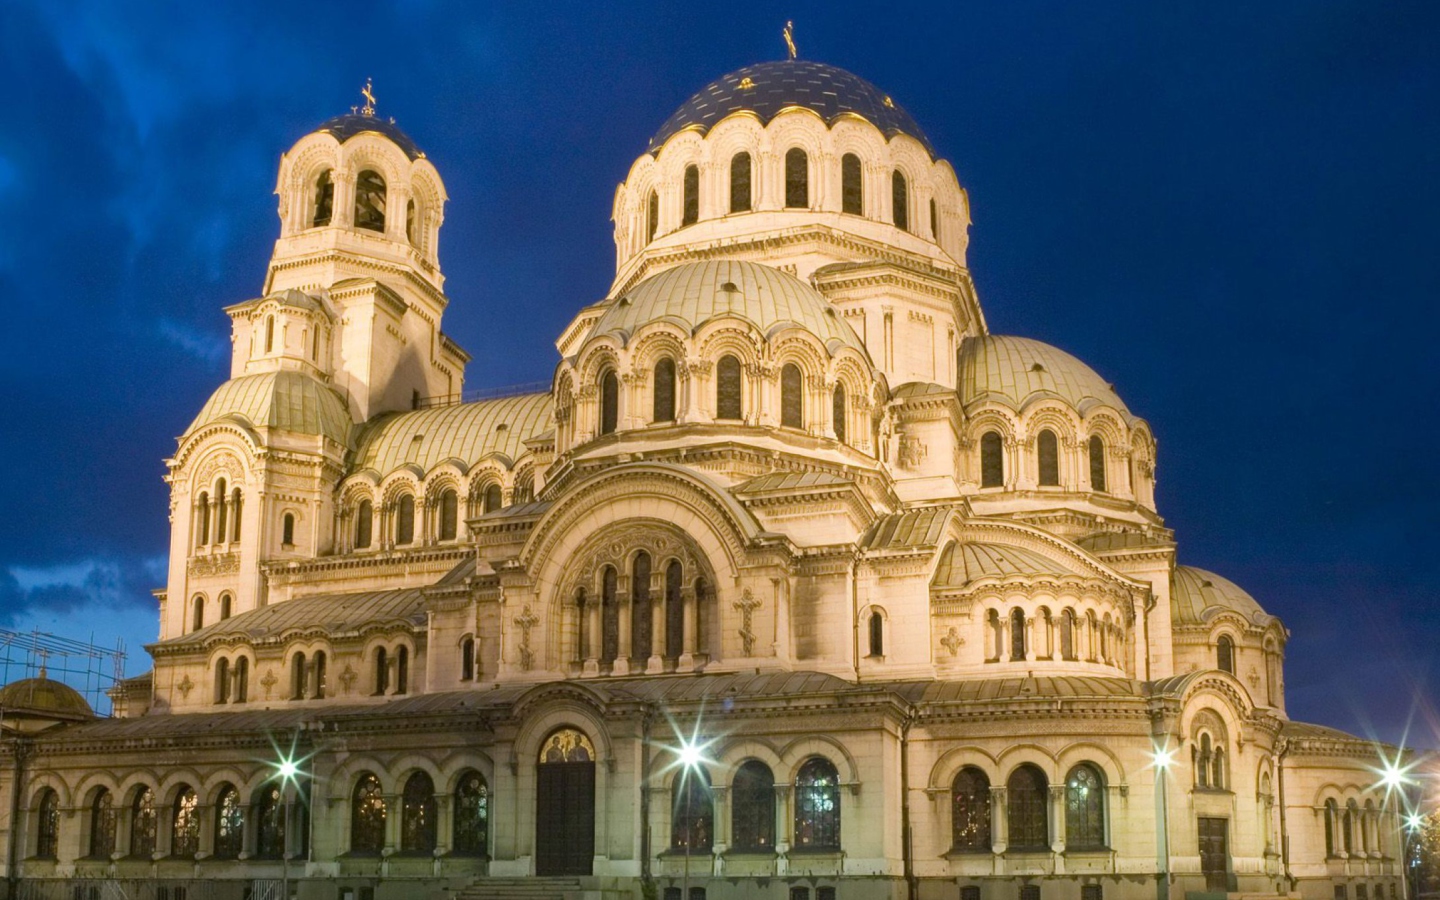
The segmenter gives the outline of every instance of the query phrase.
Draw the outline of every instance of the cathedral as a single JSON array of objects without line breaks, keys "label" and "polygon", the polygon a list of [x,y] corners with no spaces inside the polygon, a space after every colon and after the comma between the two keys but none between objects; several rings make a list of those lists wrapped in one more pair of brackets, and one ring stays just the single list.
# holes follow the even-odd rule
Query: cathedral
[{"label": "cathedral", "polygon": [[1095,369],[1056,347],[991,330],[966,263],[971,206],[953,168],[900,103],[865,78],[791,56],[745,67],[707,84],[659,125],[613,193],[614,283],[559,334],[548,389],[466,394],[467,351],[448,336],[441,247],[446,167],[372,104],[323,123],[279,158],[278,235],[258,296],[231,304],[231,378],[215,388],[166,459],[171,533],[152,670],[113,689],[114,716],[96,717],[80,695],[44,675],[5,686],[0,771],[8,897],[180,900],[499,900],[1167,900],[1268,895],[1311,900],[1400,900],[1399,821],[1375,744],[1285,713],[1286,627],[1225,576],[1188,566],[1154,501],[1159,449],[1148,424]]}]

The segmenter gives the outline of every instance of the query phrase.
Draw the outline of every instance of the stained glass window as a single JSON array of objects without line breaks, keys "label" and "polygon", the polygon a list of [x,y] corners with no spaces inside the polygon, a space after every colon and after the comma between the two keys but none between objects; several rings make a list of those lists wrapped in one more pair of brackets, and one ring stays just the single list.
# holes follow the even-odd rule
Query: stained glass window
[{"label": "stained glass window", "polygon": [[736,772],[732,781],[732,793],[733,811],[732,816],[733,848],[743,852],[769,852],[774,850],[775,812],[775,794],[773,773],[763,762],[753,759],[744,763]]},{"label": "stained glass window", "polygon": [[965,767],[957,774],[952,785],[952,819],[953,849],[958,851],[987,852],[992,848],[991,821],[991,792],[988,778],[979,768]]},{"label": "stained glass window", "polygon": [[682,596],[683,568],[678,561],[672,560],[667,566],[665,580],[665,620],[666,624],[665,645],[666,655],[673,658],[677,657],[682,653],[684,634],[684,613]]},{"label": "stained glass window", "polygon": [[730,168],[730,213],[750,211],[752,207],[751,172],[751,158],[749,152],[741,152],[732,157]]},{"label": "stained glass window", "polygon": [[1094,435],[1089,440],[1089,459],[1091,490],[1099,492],[1107,491],[1106,479],[1105,454],[1104,440],[1098,435]]},{"label": "stained glass window", "polygon": [[214,851],[215,857],[223,859],[236,859],[243,848],[244,816],[238,791],[232,786],[224,785],[217,796],[216,809]]},{"label": "stained glass window", "polygon": [[488,785],[480,773],[471,771],[462,777],[456,789],[455,797],[454,850],[457,854],[475,856],[487,855],[488,843]]},{"label": "stained glass window", "polygon": [[1102,778],[1094,766],[1082,763],[1071,770],[1066,781],[1066,845],[1073,848],[1097,848],[1105,846],[1104,797],[1104,787]]},{"label": "stained glass window", "polygon": [[37,810],[37,840],[35,856],[39,858],[52,859],[57,857],[59,829],[59,820],[58,793],[48,788],[42,791]]},{"label": "stained glass window", "polygon": [[200,824],[198,804],[198,796],[193,789],[183,786],[177,794],[172,813],[171,842],[171,855],[178,857],[192,857],[199,851],[199,834]]},{"label": "stained glass window", "polygon": [[1015,608],[1010,615],[1010,657],[1013,662],[1026,659],[1026,619],[1023,609]]},{"label": "stained glass window", "polygon": [[433,782],[429,775],[423,772],[415,772],[405,783],[402,794],[401,825],[401,851],[407,853],[428,854],[433,852],[437,843],[437,811]]},{"label": "stained glass window", "polygon": [[618,599],[617,594],[618,572],[613,566],[606,566],[602,574],[602,618],[603,637],[602,656],[606,662],[613,662],[618,654]]},{"label": "stained glass window", "polygon": [[1039,478],[1039,483],[1043,486],[1058,486],[1060,482],[1059,475],[1058,450],[1058,442],[1055,434],[1052,430],[1045,429],[1039,433],[1037,443]]},{"label": "stained glass window", "polygon": [[676,775],[674,781],[672,812],[672,849],[682,851],[707,852],[712,848],[714,827],[713,801],[708,776],[703,769],[681,769]]},{"label": "stained glass window", "polygon": [[682,226],[691,225],[698,221],[699,193],[699,171],[697,166],[691,165],[685,168],[683,180],[683,199]]},{"label": "stained glass window", "polygon": [[803,428],[803,376],[798,366],[792,363],[787,363],[781,369],[781,424],[786,427]]},{"label": "stained glass window", "polygon": [[842,182],[842,212],[857,215],[863,215],[863,192],[862,169],[860,158],[856,154],[848,153],[842,156],[841,164]]},{"label": "stained glass window", "polygon": [[981,488],[1003,487],[1004,479],[1003,445],[1002,438],[998,432],[990,431],[983,435],[980,442],[981,456]]},{"label": "stained glass window", "polygon": [[387,199],[385,182],[382,176],[372,170],[365,170],[360,173],[356,181],[354,223],[356,227],[384,233],[385,229],[386,205]]},{"label": "stained glass window", "polygon": [[807,208],[809,204],[808,199],[808,157],[805,151],[799,148],[791,148],[785,155],[785,208]]},{"label": "stained glass window", "polygon": [[674,421],[675,415],[676,373],[674,361],[668,357],[662,357],[655,365],[653,373],[653,402],[652,419],[656,422],[665,422]]},{"label": "stained glass window", "polygon": [[652,625],[653,619],[650,603],[651,559],[648,553],[642,551],[636,555],[633,564],[633,576],[631,581],[632,657],[643,660],[649,657],[652,651]]},{"label": "stained glass window", "polygon": [[89,852],[91,857],[108,859],[114,853],[116,838],[117,812],[114,807],[113,798],[109,791],[101,788],[93,800],[91,808],[91,830]]},{"label": "stained glass window", "polygon": [[256,856],[262,859],[279,859],[284,856],[286,840],[285,804],[280,786],[276,784],[261,786],[256,804]]},{"label": "stained glass window", "polygon": [[838,850],[840,846],[840,803],[838,775],[833,765],[823,758],[815,757],[806,762],[800,769],[795,781],[795,845],[796,849],[825,850]]},{"label": "stained glass window", "polygon": [[361,776],[357,782],[352,797],[350,850],[355,855],[379,855],[384,848],[385,836],[386,807],[380,784],[376,777],[368,773]]},{"label": "stained glass window", "polygon": [[1049,849],[1047,804],[1048,781],[1039,769],[1030,765],[1023,765],[1012,773],[1007,785],[1009,824],[1009,844],[1011,848],[1019,850]]},{"label": "stained glass window", "polygon": [[719,360],[716,368],[717,376],[716,388],[717,392],[716,415],[719,420],[740,420],[743,416],[741,364],[734,355],[725,355]]}]

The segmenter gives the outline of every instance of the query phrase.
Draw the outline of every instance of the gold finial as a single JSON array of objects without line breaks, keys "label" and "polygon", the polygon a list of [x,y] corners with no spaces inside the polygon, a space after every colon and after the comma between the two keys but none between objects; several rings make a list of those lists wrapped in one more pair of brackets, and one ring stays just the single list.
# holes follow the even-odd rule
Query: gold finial
[{"label": "gold finial", "polygon": [[360,90],[367,102],[365,106],[361,108],[360,113],[368,117],[373,117],[375,113],[375,97],[373,93],[371,79],[367,77],[367,81],[365,87]]},{"label": "gold finial", "polygon": [[789,59],[793,60],[797,58],[798,52],[793,39],[793,21],[787,21],[782,33],[789,53]]},{"label": "gold finial", "polygon": [[753,80],[750,76],[746,76],[738,83],[738,89],[745,91],[752,90],[755,86]]}]

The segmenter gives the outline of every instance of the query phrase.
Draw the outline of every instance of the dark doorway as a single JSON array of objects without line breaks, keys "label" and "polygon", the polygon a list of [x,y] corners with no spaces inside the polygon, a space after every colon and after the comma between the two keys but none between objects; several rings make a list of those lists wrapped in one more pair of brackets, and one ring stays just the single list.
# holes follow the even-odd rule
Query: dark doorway
[{"label": "dark doorway", "polygon": [[593,746],[583,734],[573,729],[563,729],[550,736],[543,745],[537,768],[536,847],[536,874],[540,876],[591,875],[594,855],[595,781],[595,756]]},{"label": "dark doorway", "polygon": [[1228,826],[1228,819],[1218,818],[1198,817],[1199,847],[1202,871],[1206,879],[1206,890],[1211,891],[1229,891]]}]

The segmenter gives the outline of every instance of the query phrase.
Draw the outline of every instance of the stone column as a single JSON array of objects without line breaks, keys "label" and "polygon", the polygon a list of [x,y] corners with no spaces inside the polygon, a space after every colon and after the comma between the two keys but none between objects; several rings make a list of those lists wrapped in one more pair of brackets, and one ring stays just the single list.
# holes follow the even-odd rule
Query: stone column
[{"label": "stone column", "polygon": [[1066,844],[1065,813],[1065,784],[1061,783],[1049,785],[1049,832],[1051,836],[1051,850],[1056,853],[1064,853]]},{"label": "stone column", "polygon": [[698,647],[698,634],[697,597],[693,584],[681,588],[681,595],[683,626],[683,647],[677,663],[677,670],[682,671],[692,671],[695,665],[695,657]]},{"label": "stone column", "polygon": [[[618,614],[617,654],[612,670],[612,675],[627,675],[631,672],[632,634],[632,620],[631,591],[628,589],[623,592],[617,592]],[[623,575],[627,588],[629,587],[629,578]]]},{"label": "stone column", "polygon": [[651,650],[646,667],[647,674],[658,674],[664,672],[664,657],[669,654],[669,648],[665,644],[667,633],[665,615],[666,610],[663,572],[652,572],[649,592],[651,623]]},{"label": "stone column", "polygon": [[591,597],[587,595],[587,601],[583,612],[587,620],[586,637],[582,674],[588,676],[599,675],[599,659],[603,636],[603,628],[601,614],[601,604],[598,597]]},{"label": "stone column", "polygon": [[992,849],[995,854],[1002,854],[1006,852],[1008,845],[1008,809],[1007,792],[1004,786],[992,785],[990,789],[991,794],[992,828]]}]

